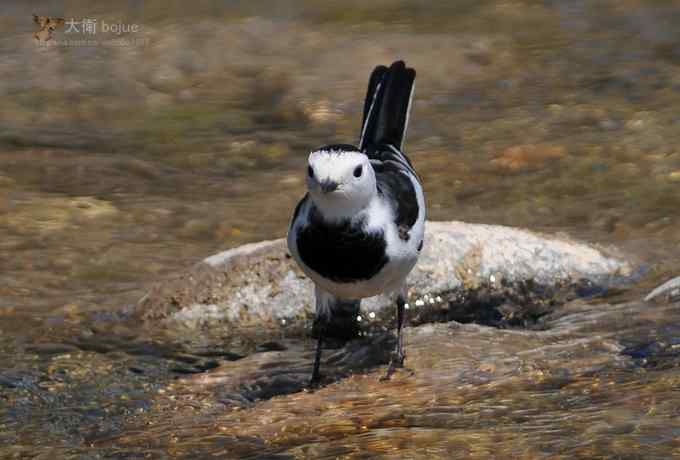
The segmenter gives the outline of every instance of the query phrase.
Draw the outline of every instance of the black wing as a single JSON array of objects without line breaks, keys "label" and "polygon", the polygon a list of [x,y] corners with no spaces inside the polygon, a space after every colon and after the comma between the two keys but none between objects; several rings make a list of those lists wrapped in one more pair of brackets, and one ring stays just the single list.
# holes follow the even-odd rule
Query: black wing
[{"label": "black wing", "polygon": [[[388,200],[395,213],[395,223],[399,229],[402,239],[408,239],[407,233],[417,221],[419,209],[415,187],[411,178],[417,179],[410,166],[396,159],[388,159],[383,161],[374,160],[370,161],[376,174],[378,193],[382,195],[384,199]],[[389,158],[393,156],[388,152],[378,152],[384,158]]]},{"label": "black wing", "polygon": [[306,203],[309,199],[309,195],[307,192],[303,197],[298,203],[295,208],[291,222],[289,226],[291,230],[295,224],[300,212],[302,208]]}]

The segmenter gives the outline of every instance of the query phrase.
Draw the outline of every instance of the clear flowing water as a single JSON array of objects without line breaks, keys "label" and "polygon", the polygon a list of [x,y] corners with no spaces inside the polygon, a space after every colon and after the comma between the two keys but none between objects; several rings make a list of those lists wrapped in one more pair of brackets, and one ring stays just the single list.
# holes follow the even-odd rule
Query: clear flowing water
[{"label": "clear flowing water", "polygon": [[[76,1],[5,4],[0,21],[0,446],[2,457],[116,455],[121,458],[208,455],[223,457],[274,455],[297,457],[444,457],[667,458],[680,454],[674,309],[661,306],[624,314],[641,319],[623,327],[621,317],[642,290],[680,273],[678,217],[680,202],[680,11],[672,1],[362,2],[269,2],[228,7],[204,0],[191,3],[150,1],[121,4]],[[133,328],[116,321],[155,282],[186,269],[205,256],[243,243],[284,236],[293,206],[304,191],[305,156],[315,145],[356,140],[367,76],[374,65],[402,57],[419,71],[407,150],[425,183],[430,217],[519,226],[617,246],[651,267],[642,285],[603,307],[604,320],[591,327],[563,333],[556,358],[549,348],[556,336],[503,332],[494,337],[439,325],[430,331],[432,342],[411,331],[415,377],[407,374],[380,386],[372,374],[359,374],[312,394],[300,393],[236,409],[224,403],[217,386],[234,386],[233,375],[247,375],[277,352],[229,336],[213,338],[213,351],[187,353],[172,340],[155,338],[153,327]],[[77,20],[98,19],[96,35],[55,30],[52,45],[35,43],[32,13]],[[307,340],[289,339],[284,345],[297,359],[309,352]],[[138,25],[137,31],[120,35],[103,31],[104,23]],[[639,364],[644,355],[660,355],[643,347],[661,347],[661,364]],[[456,334],[455,344],[442,345],[447,334]]]}]

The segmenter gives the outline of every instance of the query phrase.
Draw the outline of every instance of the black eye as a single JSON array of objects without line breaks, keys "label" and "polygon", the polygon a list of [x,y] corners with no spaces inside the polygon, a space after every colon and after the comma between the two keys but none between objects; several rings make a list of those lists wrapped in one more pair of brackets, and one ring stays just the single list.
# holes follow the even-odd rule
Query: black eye
[{"label": "black eye", "polygon": [[363,171],[363,167],[360,165],[355,168],[353,173],[354,177],[358,177],[357,178],[361,176]]},{"label": "black eye", "polygon": [[308,166],[308,176],[311,178],[315,177],[314,176],[314,171],[312,167],[310,166]]}]

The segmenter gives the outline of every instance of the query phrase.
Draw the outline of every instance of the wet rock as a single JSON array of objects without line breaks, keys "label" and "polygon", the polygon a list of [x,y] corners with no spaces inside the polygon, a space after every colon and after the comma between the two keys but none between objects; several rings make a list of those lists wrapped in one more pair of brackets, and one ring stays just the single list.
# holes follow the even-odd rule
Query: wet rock
[{"label": "wet rock", "polygon": [[[430,310],[450,311],[456,306],[488,297],[509,316],[517,315],[517,306],[528,302],[535,311],[540,299],[552,299],[559,290],[568,289],[588,295],[627,281],[636,274],[636,266],[610,250],[599,249],[561,237],[539,235],[526,230],[497,226],[468,224],[459,222],[428,222],[424,249],[419,262],[408,279],[410,315],[431,318]],[[246,245],[211,256],[178,277],[155,286],[137,305],[137,317],[152,323],[154,327],[207,328],[213,327],[225,330],[258,331],[264,335],[286,331],[293,332],[306,325],[313,316],[314,306],[312,282],[304,276],[288,253],[284,239]],[[383,295],[362,302],[362,310],[391,318],[393,305]],[[540,307],[534,316],[538,317],[548,311]],[[515,299],[510,307],[504,299]]]},{"label": "wet rock", "polygon": [[660,300],[667,301],[665,302],[680,300],[680,277],[676,277],[664,283],[651,291],[644,299],[645,301]]}]

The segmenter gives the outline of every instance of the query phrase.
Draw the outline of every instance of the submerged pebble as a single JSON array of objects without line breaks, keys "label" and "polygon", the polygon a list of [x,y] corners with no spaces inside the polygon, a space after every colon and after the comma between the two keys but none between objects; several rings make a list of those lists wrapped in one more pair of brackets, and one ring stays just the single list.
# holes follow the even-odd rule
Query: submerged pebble
[{"label": "submerged pebble", "polygon": [[664,297],[666,301],[675,301],[680,299],[680,277],[677,277],[667,281],[650,292],[644,299],[645,301],[649,301],[657,299]]}]

